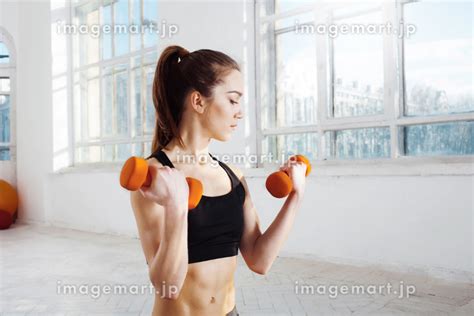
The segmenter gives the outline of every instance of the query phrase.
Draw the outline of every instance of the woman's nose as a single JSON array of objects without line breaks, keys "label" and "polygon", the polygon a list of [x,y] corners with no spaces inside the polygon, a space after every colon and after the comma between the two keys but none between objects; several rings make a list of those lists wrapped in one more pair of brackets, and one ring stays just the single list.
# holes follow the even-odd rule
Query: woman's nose
[{"label": "woman's nose", "polygon": [[235,116],[237,119],[241,119],[245,116],[244,115],[242,111],[242,108],[240,107],[238,112],[237,112]]}]

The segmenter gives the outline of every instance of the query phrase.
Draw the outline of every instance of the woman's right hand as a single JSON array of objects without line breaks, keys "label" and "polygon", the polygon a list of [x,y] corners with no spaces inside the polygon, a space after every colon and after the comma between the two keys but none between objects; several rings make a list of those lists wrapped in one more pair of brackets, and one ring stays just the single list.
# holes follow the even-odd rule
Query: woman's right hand
[{"label": "woman's right hand", "polygon": [[188,207],[189,187],[184,174],[175,168],[171,168],[168,166],[158,167],[154,165],[149,165],[148,172],[150,173],[152,180],[150,186],[140,188],[140,191],[144,197],[149,199],[165,207],[174,211],[187,211]]}]

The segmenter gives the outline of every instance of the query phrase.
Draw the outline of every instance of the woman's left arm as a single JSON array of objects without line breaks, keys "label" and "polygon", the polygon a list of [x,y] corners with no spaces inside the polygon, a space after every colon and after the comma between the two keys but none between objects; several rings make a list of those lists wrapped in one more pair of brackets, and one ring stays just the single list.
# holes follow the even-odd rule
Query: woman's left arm
[{"label": "woman's left arm", "polygon": [[261,232],[259,218],[255,207],[253,204],[247,184],[243,176],[241,171],[234,167],[232,169],[236,171],[245,189],[244,216],[244,228],[240,244],[240,250],[245,261],[249,268],[253,271],[260,274],[266,274],[272,265],[288,235],[293,225],[295,216],[303,197],[305,186],[305,176],[306,166],[302,163],[293,163],[282,167],[279,169],[287,172],[293,184],[293,191],[287,196],[286,200],[275,219],[264,233]]}]

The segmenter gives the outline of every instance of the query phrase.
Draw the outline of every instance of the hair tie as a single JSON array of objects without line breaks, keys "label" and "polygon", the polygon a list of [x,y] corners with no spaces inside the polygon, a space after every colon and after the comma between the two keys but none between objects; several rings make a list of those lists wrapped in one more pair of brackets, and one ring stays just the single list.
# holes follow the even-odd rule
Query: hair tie
[{"label": "hair tie", "polygon": [[182,61],[185,57],[186,57],[191,53],[188,51],[184,51],[184,53],[179,55],[178,56],[178,63]]}]

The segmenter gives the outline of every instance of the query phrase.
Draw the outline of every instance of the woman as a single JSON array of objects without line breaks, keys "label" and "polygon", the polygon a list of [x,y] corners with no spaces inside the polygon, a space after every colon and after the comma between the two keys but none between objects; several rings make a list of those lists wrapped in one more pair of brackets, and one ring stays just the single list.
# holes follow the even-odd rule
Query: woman
[{"label": "woman", "polygon": [[[293,183],[293,189],[274,221],[262,235],[259,220],[244,177],[238,168],[229,166],[219,161],[207,151],[211,139],[227,141],[242,115],[240,102],[243,92],[243,81],[238,64],[228,56],[220,52],[209,50],[200,50],[190,53],[180,46],[169,46],[162,52],[157,65],[153,86],[153,99],[157,117],[151,155],[147,160],[153,181],[150,186],[131,193],[131,200],[142,246],[148,265],[150,279],[156,290],[153,315],[238,315],[235,302],[234,274],[237,262],[236,257],[239,249],[248,267],[256,273],[264,274],[269,270],[289,232],[300,204],[305,187],[305,165],[301,163],[287,164],[279,169],[287,171]],[[188,187],[185,177],[191,177],[201,180],[204,190],[203,197],[196,208],[188,212]]]}]

